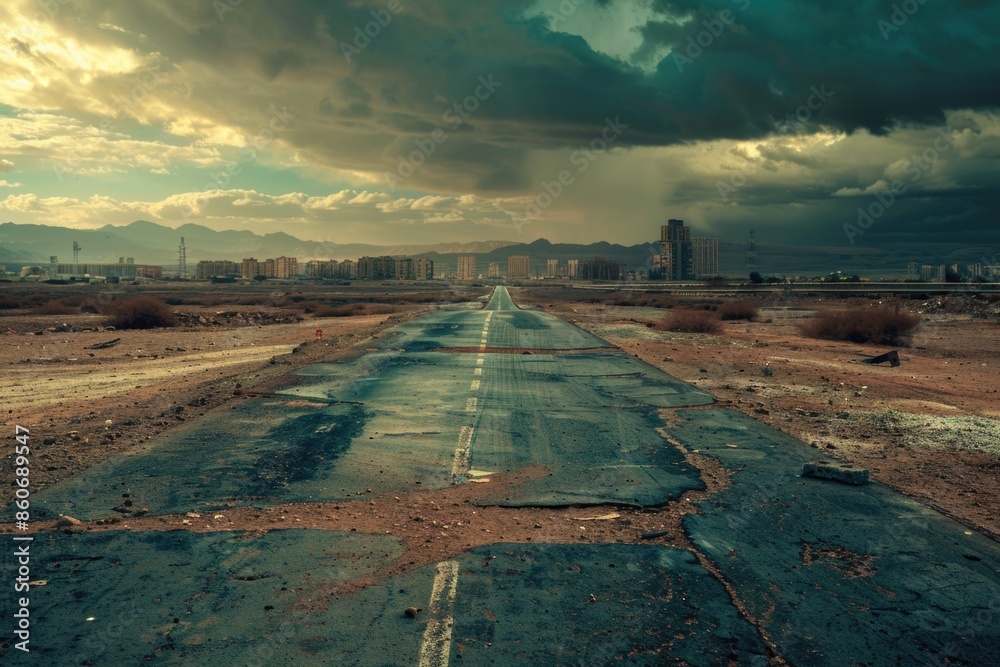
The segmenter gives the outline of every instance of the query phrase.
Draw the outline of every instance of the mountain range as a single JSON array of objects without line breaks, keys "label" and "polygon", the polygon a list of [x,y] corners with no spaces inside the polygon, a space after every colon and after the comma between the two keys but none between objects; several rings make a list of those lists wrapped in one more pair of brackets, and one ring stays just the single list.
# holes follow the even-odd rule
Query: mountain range
[{"label": "mountain range", "polygon": [[[121,257],[131,257],[139,264],[157,264],[176,268],[180,241],[183,236],[190,268],[200,260],[229,260],[239,262],[242,258],[292,256],[300,259],[356,259],[361,256],[400,255],[435,259],[438,274],[455,271],[456,255],[473,254],[477,256],[477,272],[486,273],[489,262],[499,262],[504,273],[509,255],[529,255],[535,273],[544,274],[546,260],[588,259],[598,256],[623,261],[632,270],[642,270],[649,267],[658,243],[624,245],[602,242],[587,244],[552,243],[542,238],[527,244],[504,240],[416,245],[394,244],[344,244],[302,240],[281,231],[260,235],[248,230],[217,231],[194,223],[173,228],[142,220],[122,226],[106,225],[98,229],[84,230],[48,225],[0,223],[0,261],[10,269],[18,265],[47,263],[54,254],[62,262],[71,263],[73,242],[81,245],[80,262],[114,263]],[[907,263],[934,264],[970,263],[999,264],[1000,259],[981,257],[980,249],[958,244],[929,248],[923,244],[901,245],[888,249],[857,247],[812,247],[758,244],[756,266],[761,274],[820,275],[836,271],[874,276],[897,276],[905,272]],[[719,242],[720,273],[731,277],[747,275],[746,247],[743,243]]]}]

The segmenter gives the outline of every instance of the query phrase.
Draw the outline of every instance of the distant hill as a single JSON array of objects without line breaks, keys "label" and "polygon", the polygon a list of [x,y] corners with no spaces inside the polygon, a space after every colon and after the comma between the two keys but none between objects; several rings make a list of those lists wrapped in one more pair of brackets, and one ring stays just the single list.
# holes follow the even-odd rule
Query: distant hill
[{"label": "distant hill", "polygon": [[[304,259],[354,259],[367,255],[403,255],[433,258],[438,265],[437,273],[454,272],[458,255],[475,254],[478,272],[486,274],[490,262],[499,262],[504,273],[509,255],[528,255],[534,272],[543,276],[548,258],[564,263],[569,259],[585,260],[598,256],[624,261],[630,270],[647,270],[659,244],[649,243],[628,246],[606,242],[586,244],[554,243],[542,238],[525,244],[499,240],[481,242],[395,245],[343,244],[302,240],[282,232],[260,235],[248,230],[216,231],[202,225],[186,224],[176,229],[141,220],[122,226],[107,225],[91,231],[33,224],[0,223],[0,265],[45,264],[53,254],[63,262],[71,262],[73,241],[81,245],[80,262],[117,262],[119,257],[133,257],[136,263],[176,266],[180,238],[184,236],[189,267],[201,260],[240,260],[250,256],[260,259],[285,255]],[[756,267],[763,274],[819,276],[835,271],[873,276],[904,275],[908,263],[939,264],[982,262],[986,264],[1000,263],[1000,259],[981,257],[981,249],[957,244],[930,247],[919,244],[896,244],[890,249],[859,247],[813,247],[758,244]],[[746,251],[744,243],[720,242],[720,273],[734,278],[746,275]]]},{"label": "distant hill", "polygon": [[47,263],[50,256],[55,255],[63,262],[71,262],[73,241],[78,242],[82,249],[80,255],[81,262],[117,262],[120,256],[133,257],[137,263],[146,264],[176,265],[181,236],[185,239],[188,264],[210,259],[239,261],[251,256],[261,259],[285,255],[306,259],[315,258],[354,259],[366,255],[417,255],[430,252],[445,253],[481,253],[512,245],[509,241],[495,241],[417,245],[393,245],[339,244],[327,242],[304,241],[283,232],[260,235],[248,230],[216,231],[202,225],[188,224],[173,228],[142,220],[122,226],[107,225],[94,230],[82,230],[48,225],[0,223],[0,258],[25,263]]}]

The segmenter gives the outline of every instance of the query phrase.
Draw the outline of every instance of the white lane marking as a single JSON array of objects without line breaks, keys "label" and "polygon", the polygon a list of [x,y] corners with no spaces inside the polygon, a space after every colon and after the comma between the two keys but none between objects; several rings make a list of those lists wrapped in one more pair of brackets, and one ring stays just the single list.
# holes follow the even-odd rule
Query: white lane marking
[{"label": "white lane marking", "polygon": [[476,362],[477,366],[479,366],[483,365],[484,361],[484,358],[477,358]]},{"label": "white lane marking", "polygon": [[484,350],[486,349],[486,345],[485,343],[481,343],[479,347],[480,350]]},{"label": "white lane marking", "polygon": [[470,450],[472,437],[474,430],[473,426],[462,426],[459,435],[458,446],[453,457],[452,478],[454,479],[461,474],[465,474],[468,469],[469,465]]},{"label": "white lane marking", "polygon": [[453,611],[457,592],[457,580],[459,572],[459,565],[457,561],[445,561],[438,564],[430,598],[429,611],[432,616],[424,632],[418,667],[447,667],[450,655],[452,629],[454,625]]},{"label": "white lane marking", "polygon": [[477,398],[473,397],[468,399],[466,404],[465,411],[468,412],[475,412],[477,407]]},{"label": "white lane marking", "polygon": [[474,375],[480,376],[482,373],[483,369],[481,367],[477,367],[475,368],[474,369]]},{"label": "white lane marking", "polygon": [[477,379],[471,382],[470,389],[472,391],[478,391],[480,387],[481,381]]}]

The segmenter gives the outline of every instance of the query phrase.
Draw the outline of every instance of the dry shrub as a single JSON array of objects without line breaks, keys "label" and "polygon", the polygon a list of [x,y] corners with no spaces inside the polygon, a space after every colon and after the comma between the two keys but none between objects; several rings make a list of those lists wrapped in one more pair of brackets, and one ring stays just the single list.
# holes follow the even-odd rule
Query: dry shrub
[{"label": "dry shrub", "polygon": [[170,307],[163,300],[150,296],[136,296],[120,299],[112,302],[106,309],[108,316],[107,325],[120,329],[146,329],[160,327],[171,327],[177,324]]},{"label": "dry shrub", "polygon": [[15,309],[20,308],[22,304],[21,300],[15,296],[3,294],[5,295],[0,295],[0,309]]},{"label": "dry shrub", "polygon": [[318,307],[315,312],[315,316],[323,318],[328,317],[347,317],[356,316],[364,314],[364,304],[357,303],[351,304],[344,304],[332,306]]},{"label": "dry shrub", "polygon": [[759,309],[755,304],[749,301],[732,301],[721,304],[718,308],[718,312],[722,320],[742,320],[753,321],[759,315]]},{"label": "dry shrub", "polygon": [[77,313],[77,309],[62,302],[62,301],[53,299],[35,308],[33,312],[43,315],[68,315]]},{"label": "dry shrub", "polygon": [[708,311],[701,310],[679,309],[673,311],[663,319],[657,328],[670,331],[715,334],[721,332],[721,324],[715,315]]},{"label": "dry shrub", "polygon": [[814,338],[861,343],[871,342],[884,345],[903,346],[908,345],[908,337],[921,323],[918,315],[902,310],[898,304],[882,304],[877,306],[853,308],[848,310],[832,309],[820,311],[816,317],[801,325],[801,331],[803,335]]}]

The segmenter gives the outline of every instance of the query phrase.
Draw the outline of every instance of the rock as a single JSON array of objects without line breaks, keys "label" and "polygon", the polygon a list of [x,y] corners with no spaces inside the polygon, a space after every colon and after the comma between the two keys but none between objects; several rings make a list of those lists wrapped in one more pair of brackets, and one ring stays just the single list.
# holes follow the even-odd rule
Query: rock
[{"label": "rock", "polygon": [[65,515],[59,518],[56,523],[56,527],[74,527],[83,525],[83,522],[71,516]]},{"label": "rock", "polygon": [[407,607],[404,611],[404,615],[408,618],[415,619],[421,610],[420,608],[411,607]]},{"label": "rock", "polygon": [[821,460],[803,464],[802,476],[829,480],[851,485],[863,485],[869,483],[869,470],[861,468],[854,468],[838,462]]}]

